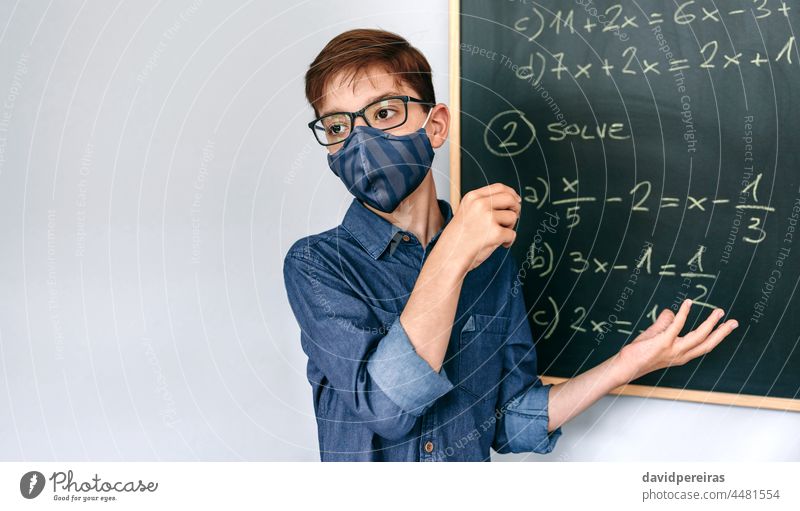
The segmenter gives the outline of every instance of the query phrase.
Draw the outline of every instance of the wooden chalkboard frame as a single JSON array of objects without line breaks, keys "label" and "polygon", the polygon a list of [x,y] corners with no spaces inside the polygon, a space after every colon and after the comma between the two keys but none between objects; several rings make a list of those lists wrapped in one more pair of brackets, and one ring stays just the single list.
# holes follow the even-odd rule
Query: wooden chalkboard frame
[{"label": "wooden chalkboard frame", "polygon": [[[695,402],[707,404],[729,405],[786,411],[800,412],[800,399],[794,399],[685,389],[629,384],[613,389],[610,394]],[[460,122],[461,118],[460,59],[460,0],[449,0],[449,87],[451,120],[450,127],[450,201],[454,211],[458,208],[461,196],[461,167]],[[544,383],[557,384],[568,380],[568,378],[540,375]]]}]

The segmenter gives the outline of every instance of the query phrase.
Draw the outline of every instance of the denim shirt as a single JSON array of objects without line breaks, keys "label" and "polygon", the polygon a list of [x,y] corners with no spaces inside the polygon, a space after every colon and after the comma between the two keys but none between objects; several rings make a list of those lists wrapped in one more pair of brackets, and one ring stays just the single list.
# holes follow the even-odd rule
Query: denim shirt
[{"label": "denim shirt", "polygon": [[[417,354],[399,319],[422,267],[442,231],[437,233],[425,249],[411,232],[403,231],[353,199],[341,226],[296,241],[284,259],[284,278],[289,301],[301,331],[301,346],[308,357],[307,376],[311,385],[322,461],[490,461],[490,448],[500,453],[521,452],[550,453],[561,433],[560,428],[548,433],[549,388],[537,376],[537,357],[522,295],[511,291],[518,269],[509,251],[501,247],[465,276],[443,365],[438,373]],[[437,201],[447,225],[453,213],[447,201]]]}]

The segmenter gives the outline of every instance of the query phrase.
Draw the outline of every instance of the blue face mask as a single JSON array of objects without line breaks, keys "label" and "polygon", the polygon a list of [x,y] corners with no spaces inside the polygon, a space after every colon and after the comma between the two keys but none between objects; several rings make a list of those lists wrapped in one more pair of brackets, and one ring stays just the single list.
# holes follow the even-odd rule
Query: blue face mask
[{"label": "blue face mask", "polygon": [[356,126],[341,148],[337,152],[328,155],[328,162],[331,169],[344,183],[352,194],[358,199],[383,212],[390,213],[422,183],[430,168],[434,156],[434,152],[424,128],[431,114],[431,110],[421,128],[414,133],[403,135],[393,135],[376,128],[365,126]]}]

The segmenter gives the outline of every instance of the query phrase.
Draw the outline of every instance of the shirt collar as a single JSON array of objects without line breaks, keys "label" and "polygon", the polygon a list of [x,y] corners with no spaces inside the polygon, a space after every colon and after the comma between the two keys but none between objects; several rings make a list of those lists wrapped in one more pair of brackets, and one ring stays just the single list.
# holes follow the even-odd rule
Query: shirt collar
[{"label": "shirt collar", "polygon": [[[378,259],[386,250],[392,241],[398,238],[404,231],[390,222],[371,211],[358,200],[354,198],[345,215],[342,225],[374,259]],[[435,234],[431,241],[433,243],[453,216],[452,210],[448,202],[437,198],[439,207],[444,219],[443,228]]]}]

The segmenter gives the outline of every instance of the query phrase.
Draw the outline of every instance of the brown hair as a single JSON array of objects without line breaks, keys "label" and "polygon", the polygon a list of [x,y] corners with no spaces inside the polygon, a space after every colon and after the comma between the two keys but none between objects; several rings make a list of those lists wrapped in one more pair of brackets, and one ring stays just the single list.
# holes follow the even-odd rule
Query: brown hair
[{"label": "brown hair", "polygon": [[397,83],[403,82],[417,92],[423,101],[435,103],[435,96],[431,77],[431,69],[427,60],[421,52],[409,44],[407,40],[392,32],[374,29],[355,29],[340,34],[327,43],[311,64],[305,76],[305,94],[316,115],[319,115],[318,107],[322,101],[325,88],[333,77],[344,72],[343,79],[350,78],[351,82],[360,71],[371,65],[381,65],[394,76]]}]

